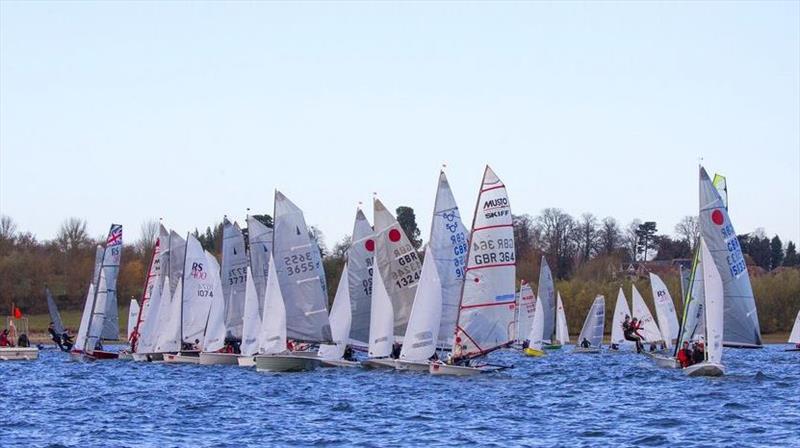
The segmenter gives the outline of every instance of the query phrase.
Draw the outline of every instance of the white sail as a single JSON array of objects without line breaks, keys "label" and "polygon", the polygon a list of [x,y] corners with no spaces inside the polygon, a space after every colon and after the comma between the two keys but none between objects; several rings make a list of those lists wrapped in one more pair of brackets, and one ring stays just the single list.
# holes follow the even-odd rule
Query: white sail
[{"label": "white sail", "polygon": [[473,221],[468,253],[464,287],[462,293],[454,342],[453,354],[457,357],[476,357],[508,344],[512,339],[515,315],[515,284],[516,264],[511,210],[505,186],[492,170],[487,166],[484,174]]},{"label": "white sail", "polygon": [[554,336],[555,330],[556,310],[555,289],[551,271],[547,262],[544,256],[542,256],[540,267],[539,283],[537,293],[537,299],[543,301],[542,305],[544,314],[544,339],[549,340]]},{"label": "white sail", "polygon": [[112,224],[107,238],[101,268],[104,272],[106,286],[105,295],[103,327],[100,334],[100,338],[112,340],[119,338],[119,322],[116,285],[120,266],[123,243],[122,234],[122,225],[116,224]]},{"label": "white sail", "polygon": [[725,344],[737,346],[761,346],[762,344],[756,306],[746,265],[738,240],[725,204],[718,191],[709,178],[704,168],[700,167],[699,195],[700,203],[699,223],[702,237],[722,278],[725,298]]},{"label": "white sail", "polygon": [[62,322],[61,317],[53,297],[50,290],[46,287],[45,289],[46,297],[50,318],[54,325],[54,329],[60,336],[64,331],[64,327]]},{"label": "white sail", "polygon": [[596,297],[586,317],[580,334],[577,341],[579,346],[585,340],[589,341],[591,348],[599,348],[601,345],[604,331],[605,313],[605,306],[604,297],[601,295]]},{"label": "white sail", "polygon": [[[181,315],[183,288],[183,279],[179,278],[175,289],[175,293],[170,297],[162,295],[161,305],[159,309],[158,333],[154,352],[159,353],[178,352],[181,348]],[[165,276],[165,285],[171,280],[169,276]],[[167,287],[161,294],[166,294],[169,292]]]},{"label": "white sail", "polygon": [[82,314],[80,323],[74,346],[77,350],[83,350],[86,344],[88,332],[89,322],[95,297],[95,284],[90,283]]},{"label": "white sail", "polygon": [[438,271],[438,261],[432,253],[432,249],[429,245],[426,251],[421,276],[417,289],[400,356],[401,360],[416,362],[426,362],[435,352],[437,345],[443,307],[443,289]]},{"label": "white sail", "polygon": [[542,350],[544,330],[544,323],[545,315],[543,307],[543,302],[540,298],[535,301],[535,311],[530,330],[528,335],[529,347],[535,350]]},{"label": "white sail", "polygon": [[174,297],[178,281],[182,281],[184,273],[184,264],[186,256],[186,241],[174,231],[170,231],[169,239],[169,249],[167,259],[169,266],[167,272],[171,280],[169,297]]},{"label": "white sail", "polygon": [[85,343],[82,350],[87,353],[93,353],[98,343],[102,337],[105,324],[106,314],[106,305],[108,294],[108,289],[105,276],[105,270],[101,266],[99,280],[96,288],[94,300],[91,313],[89,317],[88,329]]},{"label": "white sail", "polygon": [[223,224],[222,263],[221,277],[224,308],[224,320],[227,336],[241,341],[242,335],[242,322],[244,311],[245,290],[248,259],[246,254],[244,237],[238,223],[232,223],[224,217]]},{"label": "white sail", "polygon": [[386,208],[381,201],[374,198],[374,216],[376,247],[376,262],[394,310],[394,335],[400,339],[405,335],[407,324],[421,272],[421,264],[416,251],[403,230],[393,215]]},{"label": "white sail", "polygon": [[[708,263],[704,265],[703,275],[705,287],[706,309],[706,357],[709,362],[717,363],[721,362],[723,347],[724,315],[724,304],[725,298],[722,280],[721,276],[714,263]],[[704,241],[701,243],[702,257],[705,261],[713,257]]]},{"label": "white sail", "polygon": [[612,318],[612,326],[610,343],[620,346],[624,344],[630,345],[633,343],[625,340],[622,325],[626,316],[631,317],[631,312],[628,305],[627,300],[621,287],[618,294],[614,310],[614,314]]},{"label": "white sail", "polygon": [[564,308],[562,300],[559,292],[557,295],[557,311],[556,334],[556,339],[559,344],[563,345],[569,343],[569,332]]},{"label": "white sail", "polygon": [[662,334],[662,338],[665,342],[668,348],[672,346],[672,341],[678,339],[679,325],[673,301],[671,296],[664,282],[656,274],[650,273],[650,277],[651,287],[655,304],[656,316],[658,320],[658,326]]},{"label": "white sail", "polygon": [[800,311],[798,311],[796,318],[789,337],[788,343],[800,344]]},{"label": "white sail", "polygon": [[214,289],[215,275],[219,275],[219,265],[212,255],[206,253],[197,238],[188,233],[185,248],[185,257],[182,294],[182,298],[181,319],[181,342],[192,344],[199,344],[203,339],[211,303],[217,293]]},{"label": "white sail", "polygon": [[264,297],[269,269],[269,260],[272,252],[273,236],[273,229],[268,227],[252,216],[247,217],[248,233],[248,238],[251,272],[257,297],[259,323],[263,313]]},{"label": "white sail", "polygon": [[[261,326],[261,312],[259,309],[259,296],[256,290],[256,283],[250,267],[248,267],[245,294],[244,317],[243,315],[242,340],[240,346],[240,352],[244,355],[254,355],[258,353],[258,348],[259,334]],[[267,259],[267,276],[268,274],[268,267],[269,259]]]},{"label": "white sail", "polygon": [[347,252],[349,294],[352,311],[352,319],[349,336],[352,343],[361,347],[366,347],[369,343],[369,336],[373,267],[375,247],[375,241],[372,227],[360,207],[357,211],[354,224],[351,244]]},{"label": "white sail", "polygon": [[141,341],[144,324],[151,316],[155,316],[151,311],[157,309],[150,306],[150,302],[154,293],[160,286],[162,275],[161,263],[162,259],[162,248],[168,245],[169,232],[161,224],[159,230],[159,235],[155,242],[152,253],[149,267],[142,294],[139,313],[135,318],[133,332],[129,335],[128,339],[131,344],[131,349],[135,352],[139,351],[138,347]]},{"label": "white sail", "polygon": [[641,328],[640,333],[643,337],[643,342],[648,343],[662,341],[662,336],[653,316],[643,299],[635,285],[632,285],[632,305],[633,317],[635,317],[639,320]]},{"label": "white sail", "polygon": [[382,274],[379,269],[375,269],[373,279],[373,288],[371,298],[371,306],[370,327],[368,351],[369,356],[375,358],[385,357],[390,355],[394,341],[394,312],[391,301],[382,278]]},{"label": "white sail", "polygon": [[302,211],[283,194],[275,191],[275,223],[274,258],[281,291],[285,301],[287,332],[287,338],[312,342],[322,342],[331,341],[331,337],[327,305],[328,300],[324,282],[324,273],[318,246],[309,233]]},{"label": "white sail", "polygon": [[529,336],[535,313],[537,300],[530,285],[522,279],[519,293],[518,302],[516,306],[517,310],[517,333],[513,339],[523,340]]},{"label": "white sail", "polygon": [[275,259],[273,255],[270,256],[265,295],[264,308],[263,313],[261,331],[259,337],[259,353],[266,354],[273,354],[285,352],[287,348],[287,329],[286,310],[280,284],[275,266]]},{"label": "white sail", "polygon": [[435,259],[442,290],[442,309],[437,344],[442,347],[448,345],[451,341],[455,328],[461,291],[463,286],[464,278],[465,260],[468,244],[468,233],[461,219],[459,210],[445,174],[442,170],[439,176],[431,229],[431,235],[428,245]]},{"label": "white sail", "polygon": [[133,335],[134,329],[136,325],[136,321],[139,315],[140,309],[139,302],[135,299],[131,299],[129,306],[129,309],[127,325],[127,338],[129,341],[132,335]]},{"label": "white sail", "polygon": [[350,330],[352,319],[352,309],[350,301],[348,278],[348,264],[345,263],[339,282],[331,309],[329,319],[331,327],[331,331],[334,344],[322,344],[319,348],[319,356],[324,359],[341,359],[343,356],[349,341]]},{"label": "white sail", "polygon": [[[139,334],[135,350],[138,353],[155,353],[160,331],[164,328],[159,325],[165,321],[162,315],[162,307],[164,302],[170,302],[170,297],[161,295],[164,291],[168,292],[169,288],[169,276],[164,274],[161,278],[161,283],[151,290],[149,299],[145,303],[141,314],[146,314],[147,318],[141,322],[138,330]],[[145,311],[148,307],[150,311]],[[164,301],[161,300],[165,297]]]},{"label": "white sail", "polygon": [[222,285],[219,266],[212,254],[207,251],[205,251],[208,265],[207,273],[211,283],[212,287],[209,297],[210,302],[206,322],[205,332],[202,341],[202,350],[206,352],[216,352],[222,349],[225,345],[225,340],[228,333],[225,319],[226,315],[225,311],[226,307]]}]

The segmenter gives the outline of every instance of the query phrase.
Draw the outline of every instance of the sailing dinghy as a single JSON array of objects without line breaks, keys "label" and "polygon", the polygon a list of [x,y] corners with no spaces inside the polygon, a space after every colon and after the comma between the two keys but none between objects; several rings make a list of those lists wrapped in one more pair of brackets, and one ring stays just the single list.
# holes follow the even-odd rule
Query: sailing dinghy
[{"label": "sailing dinghy", "polygon": [[520,282],[520,288],[517,294],[516,306],[515,311],[517,318],[516,332],[514,336],[515,341],[515,347],[520,347],[525,345],[525,341],[530,333],[534,317],[537,300],[529,283],[523,279]]},{"label": "sailing dinghy", "polygon": [[[129,304],[129,308],[127,324],[126,340],[130,341],[133,334],[136,323],[140,310],[139,302],[134,298],[132,298]],[[126,349],[127,350],[120,351],[118,355],[118,359],[123,360],[133,360],[132,356],[131,351]]]},{"label": "sailing dinghy", "polygon": [[544,321],[544,314],[542,300],[538,299],[535,304],[535,310],[531,330],[528,336],[529,346],[523,350],[524,356],[535,357],[546,356],[543,347]]},{"label": "sailing dinghy", "polygon": [[[233,353],[232,347],[228,352],[225,347],[230,347],[227,342],[230,329],[228,320],[224,289],[221,283],[221,274],[215,259],[210,253],[206,252],[207,257],[211,265],[209,273],[213,285],[211,301],[202,346],[202,350],[199,355],[199,365],[238,365],[238,354]],[[248,268],[246,268],[241,277],[246,277]]]},{"label": "sailing dinghy", "polygon": [[[285,308],[285,335],[292,343],[292,349],[301,344],[307,344],[306,350],[292,350],[286,354],[286,346],[278,353],[261,354],[255,357],[257,371],[279,372],[312,370],[320,365],[320,360],[312,345],[332,342],[327,305],[327,294],[320,251],[315,239],[311,235],[306,224],[302,210],[280,192],[276,190],[274,210],[275,219],[273,257],[270,269],[269,277],[276,275]],[[265,308],[264,321],[271,319]],[[279,268],[275,260],[281,260]]]},{"label": "sailing dinghy", "polygon": [[631,341],[628,341],[624,338],[623,323],[626,317],[630,318],[631,312],[628,305],[627,300],[621,287],[618,294],[612,319],[612,327],[610,343],[610,350],[613,352],[619,352],[620,348],[625,347],[629,348],[634,345]]},{"label": "sailing dinghy", "polygon": [[452,375],[465,376],[500,370],[509,367],[488,364],[479,360],[493,351],[509,346],[513,341],[515,321],[515,284],[516,264],[511,210],[505,186],[488,165],[484,173],[475,209],[470,240],[467,251],[465,277],[461,293],[451,354],[446,362],[438,361],[430,363],[429,372],[435,375]]},{"label": "sailing dinghy", "polygon": [[795,344],[795,347],[784,350],[787,351],[800,351],[800,311],[798,311],[795,321],[788,340],[788,343]]},{"label": "sailing dinghy", "polygon": [[667,349],[672,348],[673,344],[678,338],[679,326],[673,300],[665,284],[658,275],[650,272],[650,279],[653,296],[655,304],[656,316],[658,320],[658,326],[660,330]]},{"label": "sailing dinghy", "polygon": [[578,339],[578,343],[573,353],[595,354],[600,353],[604,331],[605,313],[605,303],[603,295],[599,295],[595,299],[586,317],[585,321]]},{"label": "sailing dinghy", "polygon": [[163,277],[168,270],[169,238],[169,231],[160,223],[158,237],[155,242],[141,296],[140,310],[135,322],[133,332],[129,338],[133,361],[150,361],[149,352],[153,352],[157,336],[157,326],[161,289],[163,282]]},{"label": "sailing dinghy", "polygon": [[642,337],[642,342],[645,346],[649,343],[651,351],[654,351],[655,346],[663,340],[661,332],[653,316],[641,295],[635,285],[632,285],[632,317],[638,319],[640,325],[640,329]]},{"label": "sailing dinghy", "polygon": [[255,367],[255,357],[259,350],[259,337],[261,330],[267,280],[269,273],[269,262],[272,251],[273,238],[274,234],[273,229],[268,227],[253,216],[248,216],[247,220],[248,228],[248,237],[250,265],[246,281],[244,311],[242,329],[242,341],[240,347],[240,352],[237,362],[239,366],[248,367]]},{"label": "sailing dinghy", "polygon": [[333,344],[323,344],[319,346],[318,356],[322,359],[321,364],[324,367],[360,367],[359,363],[352,359],[345,359],[345,353],[349,344],[350,329],[352,321],[352,312],[349,293],[348,268],[348,264],[345,263],[339,282],[329,316]]},{"label": "sailing dinghy", "polygon": [[569,337],[569,333],[565,311],[560,292],[557,292],[557,306],[556,329],[556,340],[562,347],[570,342]]},{"label": "sailing dinghy", "polygon": [[[19,316],[16,311],[17,311],[16,305],[12,302],[11,311],[6,320],[4,330],[8,330],[8,335],[9,339],[12,344],[19,342],[21,345],[0,347],[0,361],[27,360],[36,360],[39,356],[39,349],[36,347],[25,346],[24,342],[19,339],[27,338],[29,331],[28,318]],[[47,291],[48,299],[52,299],[48,289]]]},{"label": "sailing dinghy", "polygon": [[704,261],[703,272],[703,280],[705,291],[705,310],[704,314],[705,324],[705,361],[691,365],[683,369],[688,376],[723,376],[725,370],[721,362],[723,348],[724,298],[722,277],[718,271],[715,263],[707,261],[713,259],[705,240],[701,240],[701,256]]}]

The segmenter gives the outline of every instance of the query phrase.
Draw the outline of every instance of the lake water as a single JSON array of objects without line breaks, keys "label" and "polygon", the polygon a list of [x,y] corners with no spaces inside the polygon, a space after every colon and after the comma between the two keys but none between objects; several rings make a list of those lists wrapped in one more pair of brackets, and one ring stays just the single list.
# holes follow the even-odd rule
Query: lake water
[{"label": "lake water", "polygon": [[247,446],[458,446],[471,445],[514,446],[800,446],[800,352],[783,352],[785,346],[771,345],[761,350],[726,350],[723,359],[729,373],[723,378],[688,378],[681,371],[657,369],[646,357],[630,354],[572,355],[569,347],[541,359],[524,358],[512,350],[492,354],[495,361],[515,364],[515,368],[501,373],[468,378],[434,377],[426,374],[324,368],[310,373],[267,374],[233,366],[170,365],[112,361],[89,363],[69,362],[66,354],[52,350],[42,351],[39,362],[0,362],[0,447],[72,446],[83,447],[143,446],[164,448],[174,446],[230,447]]}]

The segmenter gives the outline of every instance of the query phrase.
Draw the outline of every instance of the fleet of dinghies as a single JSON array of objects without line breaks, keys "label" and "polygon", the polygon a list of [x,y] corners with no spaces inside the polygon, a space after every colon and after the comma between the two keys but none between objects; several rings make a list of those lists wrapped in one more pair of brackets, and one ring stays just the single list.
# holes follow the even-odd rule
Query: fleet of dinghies
[{"label": "fleet of dinghies", "polygon": [[[130,303],[127,334],[129,348],[118,353],[104,350],[101,341],[117,338],[116,286],[122,243],[122,226],[112,225],[105,245],[99,246],[76,341],[70,354],[73,359],[129,359],[153,362],[236,365],[270,372],[305,371],[323,367],[387,369],[421,371],[436,375],[473,375],[512,367],[490,363],[486,355],[509,346],[537,358],[570,342],[564,306],[546,259],[542,257],[536,290],[525,280],[515,292],[516,264],[511,208],[505,185],[487,165],[479,190],[470,231],[465,227],[444,170],[439,173],[430,236],[421,256],[388,208],[376,196],[373,200],[373,227],[360,207],[356,210],[351,241],[330,310],[321,253],[300,208],[279,191],[274,194],[274,227],[248,215],[246,236],[237,223],[224,218],[221,264],[191,233],[184,238],[160,225],[140,299]],[[683,368],[689,376],[723,375],[722,346],[761,347],[755,304],[744,261],[727,209],[727,189],[724,177],[718,176],[712,181],[700,167],[699,241],[690,273],[682,289],[685,297],[680,321],[666,284],[654,272],[649,274],[655,317],[634,284],[631,289],[631,306],[620,287],[611,320],[610,352],[631,352],[633,345],[623,332],[623,322],[634,315],[640,322],[638,333],[643,343],[660,350],[650,354],[658,367],[679,368],[677,353],[684,342],[705,342],[705,360]],[[604,296],[597,295],[587,313],[572,353],[601,354],[606,316]],[[48,290],[48,306],[57,332],[64,332],[57,309]],[[800,347],[800,312],[788,341]]]}]

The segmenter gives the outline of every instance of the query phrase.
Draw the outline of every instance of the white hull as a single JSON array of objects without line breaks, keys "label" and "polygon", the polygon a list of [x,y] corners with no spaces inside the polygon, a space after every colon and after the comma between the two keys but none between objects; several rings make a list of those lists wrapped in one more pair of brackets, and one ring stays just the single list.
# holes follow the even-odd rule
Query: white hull
[{"label": "white hull", "polygon": [[255,357],[257,371],[262,372],[290,372],[309,371],[314,370],[320,366],[321,360],[313,357],[294,354],[280,354],[276,355],[259,355]]},{"label": "white hull", "polygon": [[163,361],[166,363],[173,363],[196,364],[200,364],[200,357],[197,355],[188,355],[179,353],[177,354],[163,354]]},{"label": "white hull", "polygon": [[237,365],[239,356],[238,354],[230,353],[224,353],[202,352],[199,357],[199,365]]},{"label": "white hull", "polygon": [[361,368],[362,366],[360,362],[356,361],[350,361],[343,359],[325,359],[321,361],[321,367],[332,367],[355,368]]},{"label": "white hull", "polygon": [[573,353],[586,354],[599,354],[601,349],[597,348],[588,348],[576,347],[573,351]]},{"label": "white hull", "polygon": [[160,353],[133,353],[132,355],[133,361],[138,362],[148,362],[163,361],[164,354]]},{"label": "white hull", "polygon": [[38,359],[39,351],[36,347],[2,347],[0,350],[0,361],[21,360],[34,360]]},{"label": "white hull", "polygon": [[397,360],[390,358],[375,358],[373,359],[368,359],[361,362],[361,364],[364,368],[373,369],[397,369]]},{"label": "white hull", "polygon": [[251,356],[241,355],[237,358],[237,362],[240,367],[254,367],[256,366],[255,355]]},{"label": "white hull", "polygon": [[396,360],[396,369],[404,371],[419,371],[428,372],[429,368],[430,362],[426,361],[424,362],[420,362],[401,360]]},{"label": "white hull", "polygon": [[433,375],[469,376],[478,375],[486,371],[478,367],[473,367],[450,365],[440,362],[434,362],[429,364],[429,373]]},{"label": "white hull", "polygon": [[133,356],[131,353],[125,352],[120,352],[118,358],[118,360],[125,361],[131,361],[133,360]]},{"label": "white hull", "polygon": [[656,354],[651,354],[647,356],[649,356],[652,358],[657,366],[662,368],[677,369],[681,368],[680,363],[674,358],[667,356]]},{"label": "white hull", "polygon": [[716,377],[724,375],[724,366],[720,364],[708,362],[704,362],[696,364],[687,367],[682,370],[689,376],[712,376]]}]

